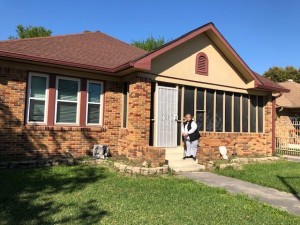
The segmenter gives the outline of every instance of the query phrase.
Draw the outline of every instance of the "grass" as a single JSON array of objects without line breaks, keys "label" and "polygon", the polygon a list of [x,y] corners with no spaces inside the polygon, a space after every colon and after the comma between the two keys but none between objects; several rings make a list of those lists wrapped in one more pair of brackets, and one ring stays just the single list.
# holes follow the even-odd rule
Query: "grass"
[{"label": "grass", "polygon": [[223,190],[209,187],[189,180],[173,176],[159,177],[127,177],[107,170],[99,166],[82,166],[61,166],[48,168],[21,170],[0,171],[0,224],[41,224],[45,225],[52,224],[170,224],[223,224],[300,224],[300,218],[243,196],[236,196],[229,194]]},{"label": "grass", "polygon": [[250,164],[244,165],[243,170],[235,170],[232,168],[227,168],[223,170],[216,170],[215,172],[219,174],[239,179],[264,186],[273,188],[300,196],[300,163],[283,161],[277,161],[279,162],[266,163],[262,163]]}]

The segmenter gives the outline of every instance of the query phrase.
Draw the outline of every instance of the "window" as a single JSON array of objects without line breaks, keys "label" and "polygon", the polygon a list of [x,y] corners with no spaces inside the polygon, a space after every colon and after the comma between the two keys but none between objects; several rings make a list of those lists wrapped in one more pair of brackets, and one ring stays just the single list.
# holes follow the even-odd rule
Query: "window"
[{"label": "window", "polygon": [[188,114],[192,114],[190,115],[194,116],[194,111],[195,103],[194,105],[195,93],[195,88],[193,87],[187,87],[189,86],[185,87],[184,92],[184,115]]},{"label": "window", "polygon": [[225,131],[228,132],[232,132],[232,93],[230,93],[226,92],[225,99]]},{"label": "window", "polygon": [[240,119],[241,115],[241,109],[240,104],[241,94],[237,93],[234,93],[234,132],[240,132],[241,122],[240,124],[241,117]]},{"label": "window", "polygon": [[28,111],[27,122],[31,123],[46,123],[46,117],[47,113],[46,112],[48,88],[48,75],[37,73],[30,73],[29,75],[28,96]]},{"label": "window", "polygon": [[261,132],[259,133],[263,132],[263,111],[264,101],[264,97],[262,96],[258,96],[258,132]]},{"label": "window", "polygon": [[266,103],[263,96],[251,95],[210,89],[200,88],[185,87],[184,106],[185,113],[188,112],[196,111],[195,118],[199,131],[214,132],[245,132],[260,133],[264,132],[264,107]]},{"label": "window", "polygon": [[257,96],[251,95],[250,98],[250,132],[256,132],[256,118],[257,100]]},{"label": "window", "polygon": [[223,130],[223,100],[224,92],[220,91],[216,91],[216,118],[215,131],[218,132],[222,132]]},{"label": "window", "polygon": [[101,119],[102,93],[103,86],[102,83],[96,82],[88,81],[87,85],[87,124],[94,125],[92,124],[97,125],[101,124]]},{"label": "window", "polygon": [[203,131],[204,129],[204,111],[205,113],[204,106],[204,89],[200,88],[198,88],[197,91],[197,100],[196,113],[196,117],[197,127],[199,131]]},{"label": "window", "polygon": [[199,74],[204,75],[208,75],[208,59],[206,54],[202,52],[201,52],[197,55],[196,60],[196,73]]},{"label": "window", "polygon": [[248,132],[248,124],[249,120],[248,111],[248,104],[249,100],[248,95],[244,94],[242,96],[242,132]]},{"label": "window", "polygon": [[206,131],[213,131],[214,129],[214,91],[212,90],[207,90],[206,95]]},{"label": "window", "polygon": [[74,79],[57,77],[56,88],[57,88],[56,93],[56,123],[77,124],[78,122],[78,111],[79,103],[78,105],[79,93],[79,79]]}]

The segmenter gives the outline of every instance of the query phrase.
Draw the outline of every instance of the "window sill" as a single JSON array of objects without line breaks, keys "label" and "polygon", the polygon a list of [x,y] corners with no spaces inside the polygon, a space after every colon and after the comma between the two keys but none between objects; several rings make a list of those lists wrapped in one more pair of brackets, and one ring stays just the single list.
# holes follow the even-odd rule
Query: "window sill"
[{"label": "window sill", "polygon": [[25,128],[29,130],[40,131],[92,131],[105,132],[106,130],[107,129],[101,126],[96,126],[90,127],[92,126],[87,127],[71,126],[66,125],[62,126],[57,125],[53,126],[42,125],[36,124],[29,124],[25,125]]}]

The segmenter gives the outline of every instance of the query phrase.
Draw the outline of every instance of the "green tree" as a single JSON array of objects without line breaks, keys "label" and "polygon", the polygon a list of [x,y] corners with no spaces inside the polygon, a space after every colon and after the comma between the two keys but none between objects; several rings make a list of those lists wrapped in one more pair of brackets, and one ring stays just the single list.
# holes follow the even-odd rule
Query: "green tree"
[{"label": "green tree", "polygon": [[272,80],[272,81],[279,82],[287,81],[287,80],[291,79],[296,82],[300,83],[300,67],[298,70],[294,67],[292,66],[288,66],[284,68],[275,66],[270,68],[262,75],[264,76]]},{"label": "green tree", "polygon": [[143,49],[147,51],[152,51],[160,47],[166,43],[164,37],[154,38],[152,35],[145,40],[137,41],[132,41],[132,43],[131,44],[139,48]]},{"label": "green tree", "polygon": [[52,32],[52,31],[41,26],[28,26],[24,27],[23,25],[18,25],[16,30],[17,34],[17,36],[9,36],[8,39],[21,39],[37,37],[42,37],[51,36]]}]

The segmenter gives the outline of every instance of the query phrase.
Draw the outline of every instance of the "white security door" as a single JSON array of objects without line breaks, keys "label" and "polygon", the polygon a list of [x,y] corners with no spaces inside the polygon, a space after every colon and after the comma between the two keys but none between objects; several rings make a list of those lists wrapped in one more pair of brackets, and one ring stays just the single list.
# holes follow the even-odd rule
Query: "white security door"
[{"label": "white security door", "polygon": [[177,147],[177,121],[178,115],[177,117],[178,107],[178,93],[177,88],[158,86],[157,90],[157,94],[156,121],[157,121],[156,128],[156,146],[161,147]]}]

